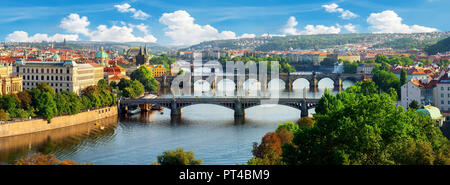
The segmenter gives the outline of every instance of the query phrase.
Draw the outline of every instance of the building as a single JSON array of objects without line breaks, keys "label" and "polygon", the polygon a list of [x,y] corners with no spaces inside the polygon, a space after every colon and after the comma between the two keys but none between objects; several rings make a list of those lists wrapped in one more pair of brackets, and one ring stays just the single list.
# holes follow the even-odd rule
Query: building
[{"label": "building", "polygon": [[143,65],[148,64],[148,62],[150,58],[148,53],[147,46],[145,46],[144,51],[141,46],[139,52],[135,57],[135,61],[136,65]]},{"label": "building", "polygon": [[430,105],[428,105],[421,109],[416,110],[416,112],[422,115],[429,116],[438,123],[440,127],[442,127],[445,120],[445,117],[443,116],[438,108]]},{"label": "building", "polygon": [[96,64],[78,64],[70,60],[64,61],[16,61],[13,69],[15,74],[22,76],[23,89],[31,89],[37,87],[41,83],[45,82],[53,88],[55,92],[70,91],[80,94],[82,89],[91,85],[96,85],[98,81],[104,77],[103,66]]},{"label": "building", "polygon": [[17,93],[21,91],[22,91],[22,77],[18,75],[14,75],[13,73],[13,69],[11,65],[0,65],[0,95],[10,94],[13,93]]},{"label": "building", "polygon": [[438,107],[440,110],[445,111],[449,111],[450,109],[450,74],[448,73],[446,73],[440,77],[438,81],[437,79],[435,90],[434,88],[433,95],[434,99],[433,100],[434,106]]},{"label": "building", "polygon": [[356,73],[359,74],[372,74],[373,69],[375,64],[373,63],[362,63],[364,64],[360,64],[357,66]]},{"label": "building", "polygon": [[118,83],[119,82],[121,78],[129,79],[131,78],[126,75],[126,70],[117,64],[117,62],[114,63],[116,64],[104,68],[104,80],[105,78],[108,84],[109,84],[114,81],[114,82]]},{"label": "building", "polygon": [[433,80],[425,79],[423,80],[412,80],[401,86],[401,104],[404,108],[408,108],[412,101],[414,101],[414,100],[418,102],[420,106],[423,106],[433,104],[433,91],[436,85],[436,80]]},{"label": "building", "polygon": [[154,77],[159,77],[165,75],[167,72],[167,67],[165,65],[161,64],[158,64],[154,65],[145,65],[148,67],[151,69],[152,69]]},{"label": "building", "polygon": [[100,51],[97,52],[95,56],[95,59],[94,59],[96,63],[105,67],[108,65],[108,55],[103,49],[103,47],[101,47]]}]

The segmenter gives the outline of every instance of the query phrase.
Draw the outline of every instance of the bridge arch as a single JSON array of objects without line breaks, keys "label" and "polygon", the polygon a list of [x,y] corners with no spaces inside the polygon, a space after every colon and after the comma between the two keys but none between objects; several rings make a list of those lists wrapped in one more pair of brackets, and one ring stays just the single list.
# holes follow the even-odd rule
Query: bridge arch
[{"label": "bridge arch", "polygon": [[226,79],[226,78],[222,80],[217,83],[217,87],[216,87],[218,91],[232,91],[236,90],[236,85],[234,81],[229,79]]},{"label": "bridge arch", "polygon": [[334,80],[329,77],[323,77],[325,78],[321,78],[320,81],[318,78],[318,86],[317,84],[318,89],[326,89],[324,88],[331,89],[331,91],[334,87]]},{"label": "bridge arch", "polygon": [[255,79],[250,79],[246,80],[243,84],[243,88],[245,91],[249,91],[260,90],[261,88],[259,81]]},{"label": "bridge arch", "polygon": [[198,80],[194,82],[194,91],[210,91],[211,89],[211,85],[208,81],[204,80]]},{"label": "bridge arch", "polygon": [[307,80],[308,79],[303,78],[299,78],[295,80],[292,84],[292,88],[295,90],[302,90],[306,88],[307,89],[311,88],[310,87],[310,83],[312,83]]},{"label": "bridge arch", "polygon": [[278,78],[274,79],[273,79],[269,81],[267,89],[268,88],[270,90],[284,90],[286,87],[286,83],[282,80]]}]

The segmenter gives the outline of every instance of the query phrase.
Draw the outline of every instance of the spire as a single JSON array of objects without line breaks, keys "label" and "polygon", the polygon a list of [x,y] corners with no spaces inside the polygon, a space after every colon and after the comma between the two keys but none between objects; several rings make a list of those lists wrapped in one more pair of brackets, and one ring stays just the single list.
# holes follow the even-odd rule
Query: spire
[{"label": "spire", "polygon": [[143,55],[142,46],[140,46],[139,54],[137,55],[142,56]]}]

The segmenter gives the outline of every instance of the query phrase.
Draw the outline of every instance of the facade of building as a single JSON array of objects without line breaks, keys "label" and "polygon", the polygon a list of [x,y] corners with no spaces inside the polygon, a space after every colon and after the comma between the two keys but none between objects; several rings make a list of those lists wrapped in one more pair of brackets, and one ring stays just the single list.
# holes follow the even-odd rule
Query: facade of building
[{"label": "facade of building", "polygon": [[21,91],[22,91],[22,77],[18,75],[14,75],[12,66],[8,65],[0,65],[0,95],[10,94],[13,93],[17,93]]},{"label": "facade of building", "polygon": [[141,47],[138,54],[135,57],[135,61],[136,65],[141,65],[148,64],[148,62],[150,58],[149,54],[148,53],[147,47],[146,46],[143,50],[142,48],[143,47]]},{"label": "facade of building", "polygon": [[412,80],[401,86],[401,104],[404,108],[408,108],[412,101],[414,101],[414,100],[418,102],[420,106],[423,106],[433,104],[433,92],[436,85],[436,81],[435,80],[429,81],[431,80]]},{"label": "facade of building", "polygon": [[118,83],[119,82],[121,78],[130,79],[130,77],[126,76],[126,70],[120,66],[116,64],[104,68],[104,79],[106,79],[108,84],[109,84],[114,81],[114,82]]},{"label": "facade of building", "polygon": [[361,64],[357,66],[357,71],[356,69],[357,74],[371,74],[373,70],[374,66],[374,63],[365,63]]},{"label": "facade of building", "polygon": [[70,60],[56,62],[44,61],[46,62],[38,61],[16,61],[13,70],[15,74],[22,76],[23,80],[23,89],[29,89],[37,87],[41,83],[45,82],[53,88],[55,92],[70,91],[80,94],[82,89],[91,85],[96,85],[98,81],[104,77],[103,72],[103,66],[95,64],[78,64]]},{"label": "facade of building", "polygon": [[167,69],[165,65],[159,64],[155,65],[145,65],[148,67],[151,69],[152,69],[154,77],[159,77],[165,75],[167,73]]},{"label": "facade of building", "polygon": [[449,111],[450,109],[450,75],[449,73],[445,73],[436,83],[436,86],[433,92],[434,100],[434,106],[438,107],[440,110],[445,111]]}]

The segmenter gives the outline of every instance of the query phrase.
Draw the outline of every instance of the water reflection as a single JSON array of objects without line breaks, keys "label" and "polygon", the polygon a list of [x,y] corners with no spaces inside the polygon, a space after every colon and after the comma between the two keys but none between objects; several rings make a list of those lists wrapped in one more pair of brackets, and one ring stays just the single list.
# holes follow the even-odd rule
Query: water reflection
[{"label": "water reflection", "polygon": [[52,153],[61,158],[68,158],[83,148],[79,146],[90,147],[94,147],[110,141],[114,134],[114,130],[118,119],[117,117],[111,117],[96,122],[92,122],[69,127],[29,134],[8,137],[0,138],[0,162],[5,163],[13,163],[13,161],[32,153],[39,152],[46,154]]}]

